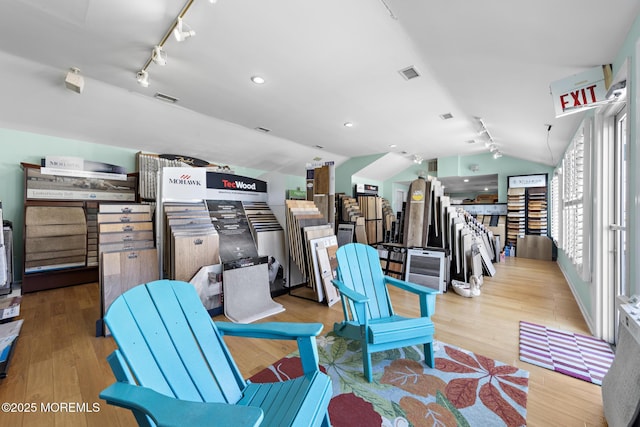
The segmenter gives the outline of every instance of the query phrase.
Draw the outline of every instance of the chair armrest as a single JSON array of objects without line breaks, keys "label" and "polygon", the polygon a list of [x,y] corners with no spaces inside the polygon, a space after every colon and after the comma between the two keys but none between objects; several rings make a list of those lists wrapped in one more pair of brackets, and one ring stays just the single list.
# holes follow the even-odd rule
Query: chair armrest
[{"label": "chair armrest", "polygon": [[269,322],[254,324],[242,324],[227,322],[214,322],[221,335],[225,335],[252,338],[291,340],[296,340],[298,347],[303,371],[305,374],[314,372],[319,370],[319,360],[315,337],[320,334],[324,326],[322,323],[299,323],[277,322]]},{"label": "chair armrest", "polygon": [[357,292],[345,286],[344,283],[335,279],[331,281],[335,287],[339,290],[340,294],[345,296],[351,300],[356,303],[369,303],[369,298],[364,295]]},{"label": "chair armrest", "polygon": [[404,290],[418,295],[420,306],[420,312],[422,317],[429,317],[435,313],[436,295],[441,293],[433,289],[387,276],[385,276],[385,283],[392,285]]},{"label": "chair armrest", "polygon": [[209,425],[213,422],[220,425],[257,426],[261,423],[264,415],[262,409],[257,407],[234,405],[222,403],[211,403],[184,401],[161,394],[148,388],[121,382],[116,382],[101,392],[99,396],[110,404],[141,412],[151,417],[158,427],[204,426]]},{"label": "chair armrest", "polygon": [[299,323],[277,322],[270,322],[251,324],[242,324],[227,322],[214,322],[221,334],[225,335],[254,338],[293,340],[303,337],[308,337],[320,335],[324,325],[321,323]]},{"label": "chair armrest", "polygon": [[409,282],[388,276],[384,276],[385,282],[389,284],[404,290],[410,292],[417,294],[440,294],[440,292],[436,290]]}]

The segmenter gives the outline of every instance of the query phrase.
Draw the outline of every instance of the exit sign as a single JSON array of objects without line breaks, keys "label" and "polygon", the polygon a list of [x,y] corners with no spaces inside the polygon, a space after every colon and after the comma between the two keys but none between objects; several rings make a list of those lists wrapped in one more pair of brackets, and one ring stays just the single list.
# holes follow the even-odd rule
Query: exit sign
[{"label": "exit sign", "polygon": [[607,90],[605,82],[604,66],[598,66],[583,72],[551,83],[550,87],[556,114],[556,118],[579,111],[583,108],[605,99]]}]

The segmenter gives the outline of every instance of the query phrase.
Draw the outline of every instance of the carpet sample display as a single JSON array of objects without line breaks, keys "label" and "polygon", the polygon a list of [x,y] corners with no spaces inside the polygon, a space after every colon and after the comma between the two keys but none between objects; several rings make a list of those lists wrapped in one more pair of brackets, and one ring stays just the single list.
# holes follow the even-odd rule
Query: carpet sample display
[{"label": "carpet sample display", "polygon": [[589,382],[600,385],[614,358],[614,354],[608,343],[592,337],[526,322],[520,320],[520,360]]},{"label": "carpet sample display", "polygon": [[[375,353],[373,357],[373,382],[368,383],[363,376],[360,343],[329,334],[318,338],[318,350],[321,370],[332,378],[333,396],[329,406],[329,416],[333,427],[381,426],[403,426],[411,424],[415,426],[524,426],[526,422],[526,405],[528,389],[528,372],[441,342],[434,341],[436,369],[424,365],[424,357],[420,346],[415,346]],[[280,360],[252,377],[252,382],[282,381],[301,375],[300,359],[293,354]]]}]

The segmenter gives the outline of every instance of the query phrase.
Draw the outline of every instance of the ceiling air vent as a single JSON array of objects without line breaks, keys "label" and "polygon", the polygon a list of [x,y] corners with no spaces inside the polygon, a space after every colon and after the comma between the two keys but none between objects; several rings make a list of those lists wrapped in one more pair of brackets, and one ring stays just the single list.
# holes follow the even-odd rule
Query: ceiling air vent
[{"label": "ceiling air vent", "polygon": [[437,172],[438,168],[437,167],[437,159],[432,159],[427,162],[427,168],[428,172]]},{"label": "ceiling air vent", "polygon": [[179,100],[177,98],[161,93],[157,92],[159,93],[155,93],[154,97],[157,99],[167,102],[171,103],[175,103]]},{"label": "ceiling air vent", "polygon": [[410,80],[416,78],[420,76],[419,72],[412,66],[406,68],[399,71],[399,72],[406,80]]},{"label": "ceiling air vent", "polygon": [[270,129],[262,127],[257,127],[254,129],[260,132],[267,133],[269,133],[271,130]]},{"label": "ceiling air vent", "polygon": [[448,120],[453,118],[453,115],[450,113],[443,113],[445,114],[441,114],[440,117],[443,120]]}]

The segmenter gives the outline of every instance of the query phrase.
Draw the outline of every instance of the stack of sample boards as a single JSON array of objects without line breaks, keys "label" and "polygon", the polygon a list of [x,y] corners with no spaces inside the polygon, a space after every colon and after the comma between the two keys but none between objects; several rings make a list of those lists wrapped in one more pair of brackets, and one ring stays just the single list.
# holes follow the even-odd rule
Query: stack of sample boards
[{"label": "stack of sample boards", "polygon": [[[355,241],[359,243],[368,244],[368,240],[366,231],[365,218],[356,199],[345,195],[340,195],[340,202],[341,207],[340,216],[340,224],[338,228],[338,236],[341,243],[350,243],[352,240],[355,232]],[[344,236],[350,229],[351,235],[347,238],[341,238],[340,227],[343,226]],[[344,227],[344,225],[350,225],[350,227]]]},{"label": "stack of sample boards", "polygon": [[164,203],[165,231],[164,266],[167,276],[171,279],[189,282],[200,269],[205,266],[220,264],[219,237],[210,217],[206,204],[202,202],[196,203]]},{"label": "stack of sample boards", "polygon": [[[154,243],[153,226],[150,205],[140,204],[100,204],[97,216],[98,230],[98,247],[100,263],[101,317],[105,314],[112,302],[120,295],[129,289],[138,285],[159,279],[158,255]],[[102,327],[98,329],[98,333],[107,334],[106,328]]]},{"label": "stack of sample boards", "polygon": [[[224,315],[233,322],[248,323],[284,311],[284,307],[272,299],[269,282],[270,276],[270,266],[266,256],[260,256],[241,200],[207,200],[206,205],[215,228],[219,236],[219,258],[222,265],[222,280],[224,288]],[[254,212],[261,209],[249,209]]]},{"label": "stack of sample boards", "polygon": [[[312,201],[304,201],[286,200],[286,213],[290,252],[291,258],[303,274],[303,278],[312,289],[318,302],[325,301],[331,305],[334,301],[334,288],[329,281],[324,280],[323,275],[327,277],[331,270],[321,270],[318,259],[318,252],[322,260],[326,262],[325,253],[337,249],[338,243],[333,227],[328,223]],[[329,264],[324,263],[325,267]]]},{"label": "stack of sample boards", "polygon": [[527,234],[532,235],[547,235],[547,192],[546,187],[535,187],[527,189]]},{"label": "stack of sample boards", "polygon": [[509,188],[507,194],[507,207],[508,211],[507,216],[507,228],[506,245],[516,246],[517,242],[517,238],[525,236],[526,228],[526,217],[525,188]]},{"label": "stack of sample boards", "polygon": [[98,228],[97,224],[98,212],[98,205],[97,204],[87,204],[86,210],[87,232],[87,266],[99,266],[98,247]]},{"label": "stack of sample boards", "polygon": [[83,207],[65,206],[26,206],[25,211],[25,273],[52,270],[63,268],[85,266],[87,259],[87,224]]},{"label": "stack of sample boards", "polygon": [[284,278],[288,276],[284,272],[281,278],[277,276],[281,265],[283,272],[286,267],[285,241],[284,230],[266,202],[243,202],[244,210],[255,242],[257,247],[258,255],[268,257],[269,273],[269,281],[272,293],[277,288],[284,287]]},{"label": "stack of sample boards", "polygon": [[384,241],[383,226],[382,199],[378,196],[362,195],[358,197],[358,203],[359,205],[365,220],[366,234],[369,245],[370,244],[378,243]]}]

